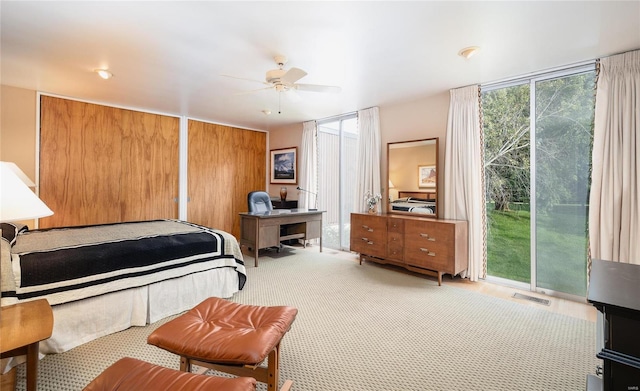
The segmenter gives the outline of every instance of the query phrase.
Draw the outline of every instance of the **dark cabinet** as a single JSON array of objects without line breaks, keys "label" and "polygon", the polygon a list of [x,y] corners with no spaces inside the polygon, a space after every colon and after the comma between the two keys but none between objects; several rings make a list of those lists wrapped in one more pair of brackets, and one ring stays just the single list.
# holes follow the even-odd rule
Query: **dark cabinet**
[{"label": "dark cabinet", "polygon": [[603,370],[601,382],[591,375],[588,381],[588,390],[597,389],[601,386],[603,390],[640,390],[640,384],[640,315],[640,265],[598,260],[593,259],[588,296],[588,301],[594,305],[602,315],[602,323],[597,326],[602,328],[603,341],[599,341],[603,347],[595,356],[603,360]]}]

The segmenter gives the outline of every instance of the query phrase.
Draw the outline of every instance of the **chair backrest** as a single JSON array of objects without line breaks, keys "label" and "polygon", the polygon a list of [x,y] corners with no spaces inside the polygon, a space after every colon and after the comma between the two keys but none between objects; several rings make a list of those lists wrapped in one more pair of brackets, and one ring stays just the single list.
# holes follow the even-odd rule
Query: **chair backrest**
[{"label": "chair backrest", "polygon": [[249,212],[260,212],[269,211],[273,210],[271,199],[268,193],[263,191],[253,191],[248,194],[247,199]]}]

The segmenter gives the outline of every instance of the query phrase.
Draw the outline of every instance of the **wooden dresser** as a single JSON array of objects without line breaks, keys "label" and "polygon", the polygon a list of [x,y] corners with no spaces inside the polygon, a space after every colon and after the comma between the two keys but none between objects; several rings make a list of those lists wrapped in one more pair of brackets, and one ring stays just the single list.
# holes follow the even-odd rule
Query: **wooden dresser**
[{"label": "wooden dresser", "polygon": [[468,263],[468,244],[467,221],[444,220],[401,215],[351,213],[351,224],[350,250],[360,254],[360,263],[365,259],[373,262],[397,265],[418,273],[431,274],[437,275],[440,286],[443,274],[449,274],[453,276],[465,270]]}]

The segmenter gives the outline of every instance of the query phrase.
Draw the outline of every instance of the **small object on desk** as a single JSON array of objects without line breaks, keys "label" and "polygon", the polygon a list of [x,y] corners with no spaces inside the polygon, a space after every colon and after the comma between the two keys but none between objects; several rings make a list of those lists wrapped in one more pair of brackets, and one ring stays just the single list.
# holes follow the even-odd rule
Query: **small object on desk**
[{"label": "small object on desk", "polygon": [[51,307],[46,299],[40,299],[16,304],[3,307],[0,322],[0,339],[2,343],[0,347],[0,358],[8,358],[27,354],[26,370],[27,380],[27,391],[36,391],[37,381],[37,369],[39,357],[39,342],[51,337],[53,326],[53,315]]},{"label": "small object on desk", "polygon": [[283,203],[286,201],[287,193],[287,187],[281,187],[280,192],[280,198]]},{"label": "small object on desk", "polygon": [[284,201],[278,198],[274,197],[272,198],[271,198],[273,209],[297,209],[298,207],[298,201],[296,200],[284,200]]}]

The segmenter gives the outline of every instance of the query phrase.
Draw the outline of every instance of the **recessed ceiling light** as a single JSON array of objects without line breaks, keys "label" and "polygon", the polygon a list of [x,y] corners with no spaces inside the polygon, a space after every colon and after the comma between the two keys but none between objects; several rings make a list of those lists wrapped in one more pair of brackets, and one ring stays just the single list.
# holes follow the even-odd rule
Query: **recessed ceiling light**
[{"label": "recessed ceiling light", "polygon": [[458,55],[459,55],[467,59],[468,59],[477,53],[480,49],[478,46],[472,46],[463,49],[459,51]]},{"label": "recessed ceiling light", "polygon": [[95,69],[94,71],[102,78],[106,80],[111,78],[113,75],[109,70],[105,69]]}]

